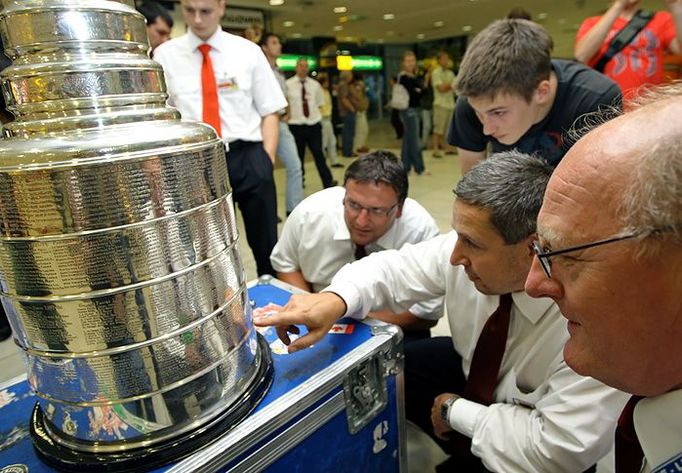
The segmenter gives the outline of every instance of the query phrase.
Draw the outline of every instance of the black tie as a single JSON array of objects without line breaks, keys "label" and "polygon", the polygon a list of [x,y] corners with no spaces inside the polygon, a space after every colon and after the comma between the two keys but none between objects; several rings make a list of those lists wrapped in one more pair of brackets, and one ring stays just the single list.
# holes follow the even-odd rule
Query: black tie
[{"label": "black tie", "polygon": [[305,81],[301,81],[301,87],[302,85],[301,93],[303,108],[303,113],[306,118],[309,117],[309,112],[310,114],[308,101],[306,96]]},{"label": "black tie", "polygon": [[355,250],[354,257],[355,255],[355,260],[359,260],[368,255],[367,254],[367,253],[364,245],[356,245]]}]

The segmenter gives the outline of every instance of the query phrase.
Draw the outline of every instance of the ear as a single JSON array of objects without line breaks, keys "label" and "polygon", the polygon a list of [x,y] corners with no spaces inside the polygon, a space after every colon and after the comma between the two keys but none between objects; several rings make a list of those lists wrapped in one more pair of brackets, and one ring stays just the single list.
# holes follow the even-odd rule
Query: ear
[{"label": "ear", "polygon": [[535,255],[535,252],[534,252],[532,243],[536,240],[537,240],[537,233],[533,233],[524,239],[524,243],[527,249],[528,253],[527,252],[528,256],[532,259]]},{"label": "ear", "polygon": [[534,94],[535,101],[539,104],[546,104],[550,98],[551,94],[551,87],[549,79],[545,79],[540,82],[536,88]]}]

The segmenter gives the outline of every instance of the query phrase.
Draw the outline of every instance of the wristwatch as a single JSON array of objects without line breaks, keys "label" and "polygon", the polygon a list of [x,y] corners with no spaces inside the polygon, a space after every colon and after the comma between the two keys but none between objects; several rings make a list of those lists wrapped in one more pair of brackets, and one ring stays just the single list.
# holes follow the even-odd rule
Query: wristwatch
[{"label": "wristwatch", "polygon": [[450,425],[449,419],[450,409],[453,404],[459,397],[457,396],[453,396],[445,400],[441,405],[441,418],[446,425]]}]

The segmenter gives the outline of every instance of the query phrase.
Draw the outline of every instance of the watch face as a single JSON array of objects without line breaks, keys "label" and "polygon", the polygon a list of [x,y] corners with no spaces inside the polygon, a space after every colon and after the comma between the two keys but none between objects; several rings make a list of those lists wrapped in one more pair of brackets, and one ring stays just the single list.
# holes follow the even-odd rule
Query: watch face
[{"label": "watch face", "polygon": [[441,418],[445,423],[449,425],[449,411],[450,407],[454,401],[454,398],[449,398],[441,404]]}]

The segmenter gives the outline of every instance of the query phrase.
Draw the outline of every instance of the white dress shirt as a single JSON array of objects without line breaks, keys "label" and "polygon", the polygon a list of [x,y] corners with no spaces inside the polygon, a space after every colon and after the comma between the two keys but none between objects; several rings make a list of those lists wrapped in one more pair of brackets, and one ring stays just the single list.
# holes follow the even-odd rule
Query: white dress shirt
[{"label": "white dress shirt", "polygon": [[[218,89],[219,99],[219,108],[223,140],[229,142],[237,140],[252,141],[262,141],[261,126],[262,117],[279,111],[288,104],[260,47],[244,38],[224,32],[220,28],[205,42],[211,46],[210,55]],[[184,120],[202,121],[202,96],[201,73],[203,57],[198,48],[204,42],[190,30],[187,34],[164,43],[155,50],[154,59],[163,65],[169,96],[169,104],[178,108]]]},{"label": "white dress shirt", "polygon": [[[305,280],[311,283],[315,292],[327,287],[338,270],[355,259],[355,247],[344,219],[343,199],[346,191],[343,187],[333,187],[318,192],[306,198],[298,205],[287,219],[278,242],[271,255],[271,263],[276,271],[285,273],[301,271]],[[408,198],[404,203],[402,215],[393,224],[377,241],[364,247],[368,254],[387,249],[397,249],[408,243],[414,243],[430,239],[439,234],[439,230],[430,214],[418,202]],[[442,297],[415,305],[409,309],[412,314],[422,318],[434,320],[442,316]]]},{"label": "white dress shirt", "polygon": [[[303,82],[297,75],[286,80],[287,96],[290,106],[290,110],[291,116],[289,120],[289,124],[296,125],[315,125],[321,121],[321,114],[320,109],[324,104],[324,98],[321,85],[315,80],[307,76]],[[305,117],[303,112],[302,83],[305,85],[306,97],[308,102],[309,116]]]},{"label": "white dress shirt", "polygon": [[[508,339],[494,396],[496,402],[487,407],[461,398],[452,405],[450,424],[457,431],[472,438],[472,452],[481,459],[489,470],[501,472],[582,472],[608,452],[613,444],[616,421],[629,396],[592,379],[575,374],[563,361],[563,346],[568,337],[566,322],[551,299],[533,299],[523,292],[512,294],[513,301]],[[484,325],[499,303],[499,296],[488,296],[477,291],[461,266],[452,266],[448,260],[458,237],[452,232],[423,243],[405,246],[399,251],[387,251],[372,255],[342,269],[334,278],[328,290],[342,296],[348,307],[346,315],[359,318],[374,308],[385,306],[395,311],[422,299],[445,295],[445,303],[455,350],[462,358],[462,369],[467,378],[475,347]]]},{"label": "white dress shirt", "polygon": [[635,407],[633,419],[636,432],[644,453],[645,459],[642,471],[646,473],[652,472],[659,473],[669,473],[682,471],[682,388],[659,396],[640,400]]}]

